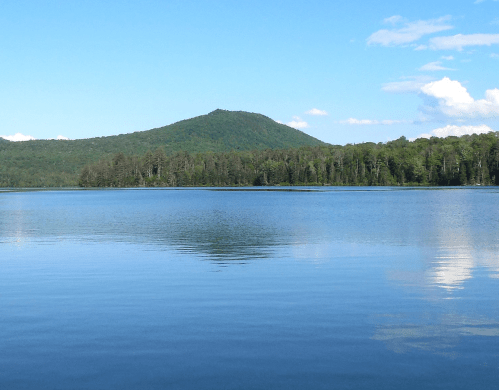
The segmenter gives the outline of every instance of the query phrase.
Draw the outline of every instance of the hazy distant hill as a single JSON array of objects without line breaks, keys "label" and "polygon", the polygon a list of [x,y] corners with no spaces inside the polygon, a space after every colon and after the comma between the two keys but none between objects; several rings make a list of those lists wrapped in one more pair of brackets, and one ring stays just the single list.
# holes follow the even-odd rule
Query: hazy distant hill
[{"label": "hazy distant hill", "polygon": [[143,154],[149,150],[153,151],[162,146],[168,155],[181,150],[189,152],[277,149],[319,145],[324,143],[300,131],[274,121],[264,115],[239,111],[216,110],[208,114],[185,120],[160,128],[121,135],[69,141],[51,140],[41,140],[21,142],[0,142],[0,187],[57,186],[76,185],[81,168],[87,164],[119,152],[127,154]]}]

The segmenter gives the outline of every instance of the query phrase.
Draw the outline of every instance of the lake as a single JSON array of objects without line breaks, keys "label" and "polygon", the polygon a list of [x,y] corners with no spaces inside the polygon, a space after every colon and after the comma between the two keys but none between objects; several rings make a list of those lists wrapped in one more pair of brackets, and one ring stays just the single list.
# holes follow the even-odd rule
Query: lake
[{"label": "lake", "polygon": [[494,389],[499,377],[499,188],[279,188],[0,191],[0,389]]}]

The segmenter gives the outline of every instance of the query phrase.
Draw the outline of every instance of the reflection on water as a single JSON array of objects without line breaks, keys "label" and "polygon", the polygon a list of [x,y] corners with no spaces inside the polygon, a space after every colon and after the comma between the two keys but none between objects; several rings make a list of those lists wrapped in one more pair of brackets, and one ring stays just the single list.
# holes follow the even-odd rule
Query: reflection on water
[{"label": "reflection on water", "polygon": [[[475,268],[482,267],[488,269],[491,277],[496,278],[499,271],[499,247],[498,236],[499,214],[495,206],[497,190],[413,190],[378,189],[372,190],[330,189],[282,189],[248,190],[194,190],[176,191],[168,190],[146,191],[75,191],[4,193],[0,199],[0,242],[20,244],[32,240],[57,243],[63,240],[141,243],[169,250],[174,249],[195,254],[204,254],[213,259],[239,259],[264,258],[274,256],[277,248],[292,247],[295,252],[319,243],[340,242],[371,246],[382,245],[420,248],[422,256],[402,263],[388,272],[395,281],[398,277],[402,283],[416,282],[424,288],[438,286],[448,291],[464,288],[465,282],[471,279]],[[315,258],[327,258],[327,254],[319,253]]]},{"label": "reflection on water", "polygon": [[443,192],[437,197],[426,197],[426,210],[421,210],[421,217],[426,220],[426,226],[420,236],[418,248],[420,256],[410,257],[412,261],[419,259],[420,265],[415,267],[411,261],[405,261],[388,270],[389,279],[406,294],[422,296],[424,304],[413,306],[414,313],[400,310],[398,314],[376,317],[373,339],[384,342],[387,347],[397,353],[409,353],[414,350],[426,351],[444,355],[455,359],[470,341],[482,339],[485,344],[493,338],[495,344],[499,335],[499,312],[495,297],[497,286],[493,281],[499,268],[498,214],[493,205],[497,193],[495,189],[489,192],[455,191]]},{"label": "reflection on water", "polygon": [[[473,388],[468,370],[479,372],[485,387],[495,382],[499,368],[499,290],[499,192],[488,188],[443,190],[322,188],[299,190],[212,190],[206,189],[26,192],[5,192],[0,195],[0,311],[4,313],[0,340],[7,340],[6,349],[0,349],[0,364],[13,374],[0,373],[0,383],[27,389],[28,373],[35,372],[48,389],[76,383],[101,388],[120,387],[103,379],[128,374],[127,380],[118,384],[135,388],[218,388],[230,378],[233,388],[412,388]],[[65,360],[67,372],[50,364],[57,359]],[[51,375],[60,379],[61,386],[51,386]]]},{"label": "reflection on water", "polygon": [[450,290],[457,288],[463,288],[463,282],[472,277],[472,270],[476,266],[473,254],[475,246],[473,242],[473,236],[470,225],[471,219],[468,213],[469,202],[463,201],[462,202],[444,203],[435,214],[435,223],[437,232],[438,246],[438,254],[433,261],[432,270],[426,274],[430,284],[434,283],[438,286]]},{"label": "reflection on water", "polygon": [[5,240],[16,243],[34,239],[47,242],[65,240],[88,241],[109,241],[147,244],[167,250],[174,248],[180,251],[205,254],[214,259],[238,259],[267,257],[268,248],[287,241],[286,226],[280,225],[266,215],[265,210],[269,205],[262,205],[261,210],[248,208],[245,203],[245,199],[237,199],[227,202],[219,198],[215,192],[207,191],[96,191],[92,193],[88,191],[82,191],[78,193],[22,193],[3,200],[4,207],[0,209],[0,236]]},{"label": "reflection on water", "polygon": [[472,231],[475,216],[471,214],[474,208],[470,208],[473,204],[468,198],[470,194],[464,193],[456,193],[455,197],[462,197],[458,201],[442,203],[439,210],[435,212],[435,223],[437,227],[438,247],[438,253],[433,261],[432,269],[426,274],[429,279],[429,283],[433,283],[450,291],[457,288],[463,288],[464,282],[472,277],[472,272],[475,267],[484,265],[478,263],[478,258],[473,258],[481,252],[477,251],[481,243],[475,241],[476,232]]},{"label": "reflection on water", "polygon": [[472,277],[472,269],[476,266],[469,252],[466,254],[466,248],[460,251],[459,248],[453,248],[452,253],[448,256],[438,256],[436,259],[436,264],[433,270],[428,275],[430,282],[449,290],[456,288],[463,288],[463,282]]},{"label": "reflection on water", "polygon": [[499,336],[499,322],[489,319],[477,319],[445,314],[437,320],[433,319],[425,318],[420,319],[420,323],[416,323],[407,321],[401,316],[396,317],[389,319],[392,321],[383,321],[384,325],[377,325],[373,340],[383,341],[388,348],[398,353],[406,353],[411,351],[411,349],[418,349],[450,356],[456,358],[455,348],[462,342],[464,337],[478,336],[481,337],[495,337]]},{"label": "reflection on water", "polygon": [[[165,250],[174,249],[195,254],[204,254],[211,259],[238,259],[267,258],[276,255],[275,248],[290,247],[294,252],[320,248],[317,243],[341,242],[372,246],[381,245],[419,248],[422,257],[404,262],[388,271],[392,279],[408,284],[418,283],[423,288],[438,286],[448,291],[463,288],[466,281],[472,278],[474,269],[479,266],[488,269],[492,278],[496,278],[499,272],[498,237],[499,214],[494,204],[499,193],[495,190],[431,190],[363,189],[353,190],[348,188],[268,189],[262,190],[220,189],[216,190],[94,191],[71,191],[4,193],[0,200],[0,242],[20,245],[31,240],[56,243],[62,240],[141,243]],[[312,257],[327,259],[327,253],[308,254]]]}]

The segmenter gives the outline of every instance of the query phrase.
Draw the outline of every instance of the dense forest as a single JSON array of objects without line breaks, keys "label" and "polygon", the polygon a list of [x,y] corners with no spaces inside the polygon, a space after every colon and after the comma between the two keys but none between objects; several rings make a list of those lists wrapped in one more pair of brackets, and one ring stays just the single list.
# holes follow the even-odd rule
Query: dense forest
[{"label": "dense forest", "polygon": [[168,157],[182,150],[190,153],[205,152],[224,152],[232,150],[246,151],[250,150],[281,149],[305,146],[325,145],[324,143],[300,131],[274,121],[264,115],[239,111],[230,111],[218,109],[208,114],[188,119],[160,128],[113,136],[74,140],[38,140],[22,142],[9,142],[0,137],[0,187],[48,187],[77,186],[80,172],[85,165],[94,163],[102,159],[111,159],[116,153],[133,154],[143,154],[160,146]]},{"label": "dense forest", "polygon": [[386,143],[369,143],[341,146],[326,145],[274,150],[189,153],[184,151],[168,156],[161,147],[140,156],[120,153],[84,167],[79,178],[79,185],[83,187],[183,186],[244,186],[285,185],[353,185],[357,186],[414,185],[456,186],[461,185],[499,185],[499,133],[493,133],[456,137],[420,139],[410,142],[405,137]]}]

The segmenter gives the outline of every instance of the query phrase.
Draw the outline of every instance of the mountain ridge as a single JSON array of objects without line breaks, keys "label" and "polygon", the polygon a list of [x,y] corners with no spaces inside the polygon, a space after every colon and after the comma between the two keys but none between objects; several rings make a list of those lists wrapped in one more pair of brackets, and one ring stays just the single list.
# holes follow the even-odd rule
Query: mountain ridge
[{"label": "mountain ridge", "polygon": [[296,129],[276,122],[262,114],[217,109],[207,114],[187,119],[165,126],[148,130],[110,136],[71,140],[35,140],[19,142],[0,142],[0,187],[56,187],[77,185],[78,174],[85,165],[120,152],[131,155],[140,155],[161,147],[168,156],[181,150],[189,153],[206,152],[228,152],[232,150],[245,151],[253,150],[297,148],[301,146],[310,146],[325,145],[325,143]]}]

